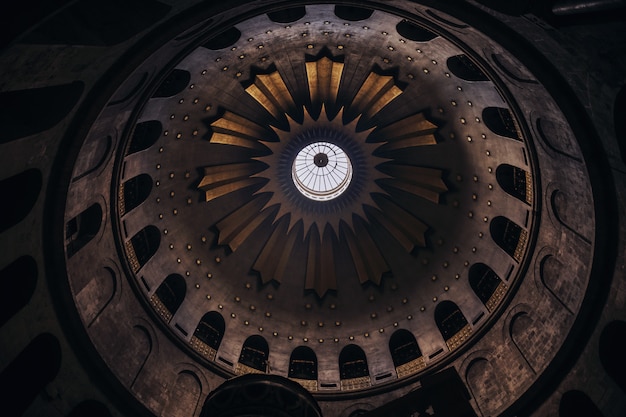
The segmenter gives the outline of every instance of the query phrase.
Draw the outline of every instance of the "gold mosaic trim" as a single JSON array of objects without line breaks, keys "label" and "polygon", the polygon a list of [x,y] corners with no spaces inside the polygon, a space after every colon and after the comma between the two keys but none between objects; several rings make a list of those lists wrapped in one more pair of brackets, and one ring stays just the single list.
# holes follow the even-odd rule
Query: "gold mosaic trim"
[{"label": "gold mosaic trim", "polygon": [[216,356],[216,350],[211,347],[201,340],[195,336],[192,336],[191,341],[190,339],[190,344],[194,350],[210,361],[214,361]]},{"label": "gold mosaic trim", "polygon": [[155,310],[159,315],[165,322],[169,323],[173,315],[162,302],[156,294],[153,294],[150,299],[151,304]]},{"label": "gold mosaic trim", "polygon": [[125,241],[125,247],[127,255],[128,260],[134,273],[138,272],[141,266],[140,265],[133,246],[131,241],[127,241],[126,243]]},{"label": "gold mosaic trim", "polygon": [[340,387],[342,391],[358,390],[359,389],[367,388],[371,386],[371,380],[369,376],[365,376],[363,377],[344,379],[340,380]]},{"label": "gold mosaic trim", "polygon": [[446,341],[446,344],[451,352],[461,345],[468,339],[472,332],[471,326],[468,324],[464,327],[452,337]]},{"label": "gold mosaic trim", "polygon": [[530,172],[529,171],[525,171],[526,179],[526,196],[525,196],[527,204],[532,204],[533,200],[534,194],[532,183],[532,176]]},{"label": "gold mosaic trim", "polygon": [[250,373],[257,374],[265,374],[266,372],[256,369],[238,362],[235,366],[235,372],[237,375],[252,374]]},{"label": "gold mosaic trim", "polygon": [[318,382],[317,380],[313,380],[294,378],[289,378],[292,380],[298,383],[304,387],[306,389],[311,392],[317,392],[318,390]]},{"label": "gold mosaic trim", "polygon": [[525,249],[528,239],[528,233],[525,229],[521,229],[518,243],[514,253],[514,258],[517,262],[521,262],[522,257],[524,253]]},{"label": "gold mosaic trim", "polygon": [[486,304],[486,308],[487,308],[489,312],[493,312],[503,298],[507,291],[508,287],[504,282],[500,282],[500,283],[494,292],[489,299]]},{"label": "gold mosaic trim", "polygon": [[120,216],[122,216],[126,213],[125,208],[124,186],[124,183],[121,183],[118,189],[118,198],[119,204]]},{"label": "gold mosaic trim", "polygon": [[399,379],[405,376],[414,374],[426,367],[425,361],[423,357],[419,357],[406,363],[396,367],[396,372]]}]

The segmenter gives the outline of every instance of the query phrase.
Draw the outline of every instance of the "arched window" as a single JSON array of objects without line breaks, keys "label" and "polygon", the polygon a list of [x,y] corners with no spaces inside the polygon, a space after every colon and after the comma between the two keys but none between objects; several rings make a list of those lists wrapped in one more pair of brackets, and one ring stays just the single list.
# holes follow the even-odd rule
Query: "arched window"
[{"label": "arched window", "polygon": [[506,292],[507,287],[493,270],[488,266],[482,263],[473,264],[469,271],[469,284],[479,298],[491,313],[497,306]]},{"label": "arched window", "polygon": [[456,76],[464,80],[471,81],[489,81],[488,77],[483,72],[467,55],[462,54],[447,58],[447,65],[450,71]]},{"label": "arched window", "polygon": [[147,174],[140,174],[140,175],[132,178],[122,184],[121,186],[123,198],[120,202],[120,214],[122,216],[137,207],[147,199],[152,189],[152,178]]},{"label": "arched window", "polygon": [[162,132],[162,124],[156,120],[142,122],[136,125],[130,142],[127,154],[129,155],[150,148],[158,139]]},{"label": "arched window", "polygon": [[420,349],[413,334],[407,330],[403,329],[399,329],[392,334],[389,343],[389,348],[396,370],[398,378],[415,373],[425,366],[424,360]]},{"label": "arched window", "polygon": [[268,367],[269,347],[266,340],[262,336],[254,335],[247,338],[243,345],[237,366],[235,370],[237,374],[256,373],[266,373]]},{"label": "arched window", "polygon": [[305,6],[299,6],[276,11],[268,13],[268,16],[271,21],[278,23],[291,23],[296,21],[300,19],[306,15],[306,10]]},{"label": "arched window", "polygon": [[42,173],[37,169],[29,169],[20,173],[8,178],[0,180],[0,195],[4,196],[3,201],[0,205],[0,233],[3,232],[24,219],[30,212],[37,201],[42,185]]},{"label": "arched window", "polygon": [[293,350],[290,359],[289,371],[288,376],[291,378],[313,380],[317,380],[317,359],[313,350],[305,346],[299,346]]},{"label": "arched window", "polygon": [[471,327],[463,314],[454,302],[446,300],[439,303],[435,309],[435,321],[449,349],[453,350],[460,346],[469,336],[471,333]]},{"label": "arched window", "polygon": [[335,15],[341,19],[349,21],[359,21],[364,20],[370,18],[373,13],[373,10],[355,6],[348,6],[336,5],[334,11]]},{"label": "arched window", "polygon": [[35,290],[37,283],[38,270],[36,261],[30,256],[24,255],[14,261],[5,267],[0,272],[0,287],[3,289],[0,292],[0,327],[13,317],[19,311],[28,304]]},{"label": "arched window", "polygon": [[67,245],[66,247],[68,259],[76,253],[94,238],[100,229],[103,214],[101,206],[96,203],[89,207],[72,219],[66,224],[66,239]]},{"label": "arched window", "polygon": [[606,372],[626,394],[626,357],[624,353],[626,349],[626,343],[624,337],[626,334],[626,321],[611,321],[603,330],[599,339],[599,354],[602,365]]},{"label": "arched window", "polygon": [[225,329],[225,323],[221,314],[214,311],[205,314],[199,322],[190,342],[193,348],[209,360],[214,360],[218,349],[223,337]]},{"label": "arched window", "polygon": [[343,348],[339,356],[339,363],[341,386],[341,390],[351,390],[365,388],[371,385],[367,360],[364,352],[358,345],[350,344]]},{"label": "arched window", "polygon": [[186,88],[189,83],[191,76],[189,72],[185,70],[177,69],[173,69],[168,75],[154,93],[153,97],[171,97],[179,93]]},{"label": "arched window", "polygon": [[186,293],[186,283],[183,277],[178,274],[170,274],[157,289],[151,298],[151,302],[153,306],[162,318],[167,322],[169,322],[184,300]]},{"label": "arched window", "polygon": [[577,390],[571,390],[562,395],[559,405],[559,417],[577,417],[581,416],[590,417],[603,417],[603,413],[598,408],[595,404],[584,392]]},{"label": "arched window", "polygon": [[521,140],[520,134],[515,120],[510,110],[506,108],[494,107],[485,107],[482,113],[483,121],[490,130],[498,135],[518,140]]},{"label": "arched window", "polygon": [[523,169],[506,164],[502,164],[497,167],[496,172],[496,178],[500,186],[505,192],[528,204],[531,204],[533,200],[533,195],[532,180],[530,172],[523,170]]},{"label": "arched window", "polygon": [[208,49],[215,50],[223,49],[233,45],[241,38],[241,33],[236,27],[232,27],[227,30],[221,33],[204,44],[203,46]]},{"label": "arched window", "polygon": [[422,27],[408,21],[404,20],[397,24],[396,29],[399,35],[407,39],[419,42],[426,42],[431,40],[437,37],[438,35]]},{"label": "arched window", "polygon": [[493,218],[490,224],[490,230],[492,238],[505,252],[518,262],[521,261],[528,237],[528,232],[508,218],[501,216]]},{"label": "arched window", "polygon": [[126,244],[127,253],[133,272],[137,272],[156,252],[160,244],[160,234],[158,228],[152,225],[149,225],[140,231],[134,236]]}]

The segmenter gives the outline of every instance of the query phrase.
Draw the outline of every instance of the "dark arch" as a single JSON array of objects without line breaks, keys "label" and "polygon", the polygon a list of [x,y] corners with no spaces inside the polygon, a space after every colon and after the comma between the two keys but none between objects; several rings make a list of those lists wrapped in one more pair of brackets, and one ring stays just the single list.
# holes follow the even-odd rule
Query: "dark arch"
[{"label": "dark arch", "polygon": [[311,380],[317,380],[318,374],[318,364],[316,354],[311,348],[304,346],[298,346],[292,352],[290,358],[288,376],[289,378],[293,378]]},{"label": "dark arch", "polygon": [[300,19],[306,15],[306,10],[305,6],[297,6],[299,7],[294,7],[276,11],[267,14],[270,20],[277,23],[291,23],[296,21]]},{"label": "dark arch", "polygon": [[436,306],[434,315],[435,321],[443,337],[446,342],[451,339],[465,328],[468,324],[468,322],[463,314],[455,303],[451,301],[446,300],[441,302]]},{"label": "dark arch", "polygon": [[419,358],[422,356],[421,351],[413,334],[407,330],[403,329],[399,329],[394,332],[389,341],[389,347],[394,364],[396,368],[402,365]]},{"label": "dark arch", "polygon": [[502,283],[500,278],[490,267],[483,263],[475,263],[470,269],[468,275],[469,284],[478,297],[488,309],[491,312],[497,304],[489,301],[493,298],[492,297]]},{"label": "dark arch", "polygon": [[186,293],[186,283],[183,277],[178,274],[170,274],[161,284],[156,291],[155,294],[158,299],[167,312],[169,317],[162,315],[168,322],[178,309],[184,300]]},{"label": "dark arch", "polygon": [[370,18],[373,13],[373,10],[355,6],[348,6],[336,5],[334,11],[335,15],[341,19],[351,21],[359,21],[364,20]]},{"label": "dark arch", "polygon": [[84,83],[80,81],[76,81],[66,84],[6,92],[0,93],[0,123],[3,127],[2,135],[0,135],[0,143],[5,143],[42,132],[55,126],[69,114],[80,98],[84,89]]},{"label": "dark arch", "polygon": [[123,215],[131,211],[145,201],[148,197],[152,189],[153,180],[148,174],[141,174],[128,180],[122,185],[123,191],[123,200],[120,205],[120,215]]},{"label": "dark arch", "polygon": [[520,263],[527,238],[527,232],[520,226],[507,218],[502,216],[494,217],[490,224],[490,232],[493,240],[508,254],[517,261]]},{"label": "dark arch", "polygon": [[259,335],[252,335],[247,338],[243,345],[239,359],[239,363],[262,372],[267,372],[267,368],[269,353],[269,347],[265,338]]},{"label": "dark arch", "polygon": [[496,178],[499,185],[504,191],[518,199],[528,204],[532,203],[532,180],[529,172],[517,167],[507,164],[502,164],[497,167],[496,172]]},{"label": "dark arch", "polygon": [[605,371],[626,394],[626,357],[623,355],[626,350],[626,321],[618,321],[609,322],[603,330],[599,339],[599,352],[600,360]]},{"label": "dark arch", "polygon": [[159,138],[162,132],[162,123],[156,120],[152,120],[139,123],[135,126],[128,150],[128,155],[145,150],[152,146]]},{"label": "dark arch", "polygon": [[72,219],[66,223],[66,231],[65,235],[66,243],[67,257],[71,257],[91,241],[97,234],[101,227],[103,214],[101,206],[96,202]]},{"label": "dark arch", "polygon": [[447,59],[447,65],[450,71],[456,76],[464,80],[471,81],[488,81],[489,79],[477,65],[465,54],[455,55]]},{"label": "dark arch", "polygon": [[45,386],[54,380],[60,369],[62,357],[61,347],[57,338],[49,333],[42,333],[34,338],[4,369],[0,374],[0,391],[3,397],[3,412],[9,412],[8,416],[21,416]]},{"label": "dark arch", "polygon": [[239,40],[241,36],[241,32],[235,27],[231,27],[231,28],[223,32],[217,36],[211,39],[203,45],[206,48],[213,50],[217,50],[226,48],[234,44]]},{"label": "dark arch", "polygon": [[1,270],[0,271],[0,328],[20,310],[28,304],[35,290],[37,283],[38,270],[36,261],[30,256],[26,255],[18,258]]},{"label": "dark arch", "polygon": [[58,44],[81,45],[110,46],[118,44],[149,28],[168,14],[172,7],[157,0],[94,0],[87,2],[74,2],[68,7],[63,8],[36,28],[21,41],[26,43],[43,44]]},{"label": "dark arch", "polygon": [[482,114],[483,121],[488,128],[493,132],[499,135],[517,140],[521,140],[515,120],[510,110],[506,108],[494,107],[487,107],[483,109]]},{"label": "dark arch", "polygon": [[94,400],[85,400],[78,404],[66,417],[111,417],[111,414],[106,405],[98,401]]},{"label": "dark arch", "polygon": [[358,346],[354,344],[350,344],[343,348],[339,356],[340,379],[350,379],[370,376],[369,375],[369,371],[366,356],[363,350]]},{"label": "dark arch", "polygon": [[4,196],[3,201],[0,205],[0,233],[8,229],[23,220],[29,214],[36,202],[42,186],[42,173],[37,169],[29,169],[18,174],[0,181],[0,195]]},{"label": "dark arch", "polygon": [[214,311],[204,314],[199,322],[193,336],[198,339],[215,351],[217,351],[221,343],[225,330],[225,321],[220,313]]},{"label": "dark arch", "polygon": [[426,42],[431,40],[438,36],[438,35],[422,27],[408,21],[404,20],[396,25],[396,29],[399,35],[410,40],[421,42]]},{"label": "dark arch", "polygon": [[562,395],[559,405],[559,417],[577,417],[581,416],[590,417],[603,417],[603,413],[598,408],[595,404],[584,392],[577,390],[570,390]]},{"label": "dark arch", "polygon": [[189,83],[191,75],[188,71],[179,69],[175,69],[168,74],[168,75],[159,86],[155,92],[153,96],[154,98],[163,97],[171,97],[179,93],[185,89]]},{"label": "dark arch", "polygon": [[130,241],[133,252],[135,253],[129,255],[132,259],[131,262],[134,272],[136,272],[155,254],[159,247],[161,238],[158,228],[152,225],[147,226],[132,237]]}]

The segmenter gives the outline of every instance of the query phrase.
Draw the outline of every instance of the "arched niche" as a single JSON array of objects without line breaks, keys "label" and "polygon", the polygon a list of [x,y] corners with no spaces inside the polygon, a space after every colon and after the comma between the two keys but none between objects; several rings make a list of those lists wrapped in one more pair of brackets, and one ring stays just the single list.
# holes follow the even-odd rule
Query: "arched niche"
[{"label": "arched niche", "polygon": [[577,305],[578,298],[577,295],[581,293],[580,283],[579,283],[567,276],[562,276],[562,271],[566,270],[564,264],[558,260],[556,256],[549,254],[544,257],[540,262],[539,275],[542,283],[552,296],[571,313],[573,314],[573,306]]},{"label": "arched niche", "polygon": [[471,333],[471,327],[463,314],[459,308],[454,302],[447,300],[441,302],[436,306],[434,316],[436,324],[445,341],[448,348],[451,351],[457,348],[468,338]]},{"label": "arched niche", "polygon": [[85,155],[77,159],[74,169],[74,176],[72,180],[74,182],[100,169],[110,155],[113,144],[113,137],[109,135],[103,136],[91,135],[93,136],[88,137],[82,147],[81,155]]},{"label": "arched niche", "polygon": [[482,112],[482,118],[485,125],[494,133],[501,136],[521,141],[521,133],[519,132],[519,128],[510,110],[506,108],[494,107],[485,107]]},{"label": "arched niche", "polygon": [[389,348],[396,371],[398,378],[415,373],[425,367],[425,362],[421,351],[413,334],[407,330],[403,329],[397,329],[392,335],[389,341]]},{"label": "arched niche", "polygon": [[617,320],[608,323],[602,331],[599,340],[599,351],[600,361],[605,371],[626,394],[626,357],[624,353],[626,350],[626,321]]},{"label": "arched niche", "polygon": [[447,58],[447,65],[450,71],[457,77],[467,81],[489,81],[489,79],[479,67],[465,54],[461,54]]},{"label": "arched niche", "polygon": [[27,254],[18,258],[0,270],[0,327],[10,320],[19,311],[28,304],[33,295],[37,284],[38,270],[36,260]]},{"label": "arched niche", "polygon": [[500,186],[505,192],[518,199],[528,204],[532,204],[533,198],[533,194],[532,177],[529,171],[507,164],[500,164],[496,170],[496,178]]},{"label": "arched niche", "polygon": [[215,360],[216,354],[218,350],[225,332],[225,322],[221,314],[215,311],[204,314],[198,324],[190,341],[190,343],[196,351],[209,360]]},{"label": "arched niche", "polygon": [[498,404],[506,400],[506,393],[503,389],[496,370],[491,361],[483,357],[472,359],[466,370],[466,377],[467,385],[483,415],[495,415]]},{"label": "arched niche", "polygon": [[491,313],[496,308],[506,293],[508,287],[490,267],[483,263],[477,263],[472,265],[469,271],[468,276],[469,283],[474,292]]},{"label": "arched niche", "polygon": [[163,319],[165,321],[169,323],[171,319],[182,303],[186,294],[186,283],[183,277],[178,274],[169,274],[157,289],[151,298],[151,303],[157,312]]},{"label": "arched niche", "polygon": [[134,390],[137,382],[148,360],[155,349],[153,337],[147,327],[141,324],[135,324],[128,332],[129,337],[127,337],[125,343],[118,345],[115,351],[112,352],[109,362],[114,364],[113,369],[120,380],[127,386]]},{"label": "arched niche", "polygon": [[559,403],[559,417],[578,417],[582,416],[589,417],[604,417],[603,413],[598,408],[594,402],[590,399],[588,395],[581,391],[577,390],[571,390],[564,393]]},{"label": "arched niche", "polygon": [[3,201],[0,205],[0,233],[4,232],[24,219],[30,212],[34,206],[39,196],[42,185],[42,175],[40,170],[32,168],[24,171],[11,177],[0,180],[0,195],[4,196]]},{"label": "arched niche", "polygon": [[134,177],[123,183],[120,187],[120,195],[122,198],[120,201],[120,215],[122,216],[136,208],[148,198],[152,189],[152,178],[147,174],[141,174],[135,177]]},{"label": "arched niche", "polygon": [[518,312],[511,320],[509,327],[510,337],[522,357],[533,373],[537,372],[539,365],[537,355],[546,347],[539,342],[535,321],[525,312]]},{"label": "arched niche", "polygon": [[126,249],[128,258],[134,273],[139,271],[157,251],[159,247],[161,238],[159,230],[156,226],[150,225],[141,230],[128,241],[126,243]]},{"label": "arched niche", "polygon": [[290,355],[288,375],[289,378],[294,379],[310,391],[317,391],[318,367],[318,363],[316,354],[311,348],[304,346],[299,346],[294,349]]},{"label": "arched niche", "polygon": [[154,145],[161,135],[163,128],[161,122],[156,120],[142,122],[137,124],[134,129],[132,135],[127,151],[127,155],[133,154],[145,150]]},{"label": "arched niche", "polygon": [[42,333],[35,337],[0,373],[0,383],[4,400],[2,405],[5,410],[10,410],[16,416],[21,416],[44,388],[55,379],[60,369],[62,358],[61,346],[57,338],[49,333]]},{"label": "arched niche", "polygon": [[516,223],[505,217],[501,216],[494,217],[490,224],[490,233],[493,240],[499,246],[510,256],[517,262],[521,261],[528,238],[528,232]]},{"label": "arched niche", "polygon": [[112,301],[118,290],[118,277],[116,273],[112,268],[108,267],[99,268],[91,273],[83,275],[90,279],[86,284],[79,288],[77,284],[76,303],[81,313],[82,317],[88,328],[91,327],[96,320]]},{"label": "arched niche", "polygon": [[66,249],[67,257],[70,258],[88,244],[98,233],[102,224],[103,212],[100,204],[94,203],[79,214],[67,222],[65,229]]},{"label": "arched niche", "polygon": [[369,374],[369,370],[366,356],[362,348],[354,344],[351,344],[344,347],[340,353],[339,358],[339,363],[341,390],[354,390],[369,387],[371,384],[371,380]]},{"label": "arched niche", "polygon": [[252,335],[247,338],[242,347],[239,359],[235,369],[237,374],[256,373],[267,373],[268,369],[269,347],[267,341],[261,335]]},{"label": "arched niche", "polygon": [[174,382],[169,391],[166,405],[162,413],[163,416],[174,417],[184,417],[195,416],[198,406],[202,389],[200,380],[194,372],[189,370],[185,370],[178,373]]}]

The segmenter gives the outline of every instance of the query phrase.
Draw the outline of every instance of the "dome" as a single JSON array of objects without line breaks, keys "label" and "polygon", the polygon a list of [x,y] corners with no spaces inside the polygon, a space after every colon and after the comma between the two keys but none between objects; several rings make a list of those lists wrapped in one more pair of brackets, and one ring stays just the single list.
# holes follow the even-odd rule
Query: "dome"
[{"label": "dome", "polygon": [[[356,4],[341,1],[306,4],[271,1],[262,4],[208,5],[181,12],[128,49],[94,87],[65,133],[47,193],[46,268],[62,277],[51,290],[65,327],[80,334],[72,345],[105,372],[110,385],[144,412],[165,415],[201,415],[204,400],[219,408],[228,391],[248,396],[254,389],[296,392],[301,401],[327,417],[383,413],[397,398],[431,399],[436,415],[448,415],[440,393],[457,394],[468,415],[500,415],[524,408],[522,400],[555,379],[563,357],[578,357],[577,340],[602,303],[606,288],[598,276],[608,267],[612,198],[603,192],[603,157],[589,151],[595,132],[587,128],[580,108],[565,101],[558,75],[513,37],[488,27],[493,18],[480,11],[402,1]],[[68,83],[61,96],[81,95],[83,86]]]}]

